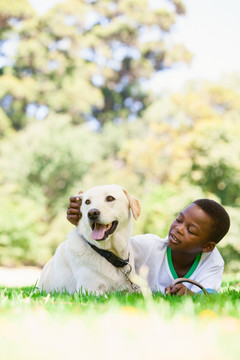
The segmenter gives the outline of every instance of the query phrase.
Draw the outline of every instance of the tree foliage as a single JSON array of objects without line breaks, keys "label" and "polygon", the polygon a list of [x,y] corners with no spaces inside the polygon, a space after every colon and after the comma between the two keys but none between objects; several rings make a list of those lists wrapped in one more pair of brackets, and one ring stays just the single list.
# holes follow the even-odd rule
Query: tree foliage
[{"label": "tree foliage", "polygon": [[[184,14],[184,7],[180,1],[171,1],[173,6],[171,11],[163,8],[155,9],[150,8],[147,1],[114,1],[104,0],[91,2],[75,0],[69,0],[58,5],[53,9],[41,17],[32,17],[22,23],[18,30],[19,42],[14,65],[5,69],[0,83],[1,89],[2,107],[11,120],[14,130],[24,128],[29,121],[28,113],[35,108],[35,116],[38,116],[37,110],[46,107],[46,114],[52,112],[70,115],[74,123],[83,122],[83,117],[94,116],[101,125],[110,120],[118,119],[125,120],[131,115],[136,117],[149,103],[148,95],[143,89],[141,84],[152,77],[156,71],[161,71],[180,61],[191,61],[191,54],[180,44],[172,44],[167,36],[176,21],[177,15]],[[22,91],[18,91],[21,84]]]},{"label": "tree foliage", "polygon": [[34,12],[29,3],[27,0],[0,0],[0,38],[2,38],[8,30],[10,30],[15,22],[21,20],[26,19],[34,15]]},{"label": "tree foliage", "polygon": [[7,185],[8,183],[17,184],[18,191],[24,196],[29,197],[48,209],[50,218],[58,212],[59,202],[63,200],[61,196],[63,189],[67,194],[72,189],[74,181],[81,179],[86,172],[90,171],[91,165],[98,161],[104,156],[105,151],[98,134],[91,133],[84,125],[76,126],[73,128],[69,126],[69,120],[66,118],[59,117],[55,119],[48,118],[43,127],[41,123],[35,123],[28,127],[26,131],[20,133],[10,142],[5,142],[2,146],[2,160],[1,165],[2,173],[2,184]]}]

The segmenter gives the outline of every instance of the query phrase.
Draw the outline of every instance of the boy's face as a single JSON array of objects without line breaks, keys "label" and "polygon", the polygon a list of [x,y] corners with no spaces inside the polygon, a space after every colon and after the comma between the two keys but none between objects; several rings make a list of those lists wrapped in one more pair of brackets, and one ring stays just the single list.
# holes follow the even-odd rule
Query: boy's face
[{"label": "boy's face", "polygon": [[195,204],[191,204],[181,212],[173,222],[170,227],[168,238],[169,243],[169,247],[174,251],[178,251],[191,254],[198,253],[204,251],[209,251],[206,246],[209,242],[209,236],[211,229],[212,225],[212,221],[211,217],[206,214],[202,209]]}]

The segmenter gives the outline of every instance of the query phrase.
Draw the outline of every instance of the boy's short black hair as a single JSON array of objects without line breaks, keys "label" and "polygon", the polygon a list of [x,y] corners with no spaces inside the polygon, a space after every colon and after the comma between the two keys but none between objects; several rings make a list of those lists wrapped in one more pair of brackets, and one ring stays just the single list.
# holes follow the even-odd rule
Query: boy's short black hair
[{"label": "boy's short black hair", "polygon": [[213,222],[212,232],[211,232],[210,236],[210,240],[216,242],[214,243],[218,243],[227,233],[230,227],[230,219],[228,214],[226,210],[220,204],[213,200],[205,199],[199,199],[193,202],[196,205],[200,208],[208,215],[212,218]]}]

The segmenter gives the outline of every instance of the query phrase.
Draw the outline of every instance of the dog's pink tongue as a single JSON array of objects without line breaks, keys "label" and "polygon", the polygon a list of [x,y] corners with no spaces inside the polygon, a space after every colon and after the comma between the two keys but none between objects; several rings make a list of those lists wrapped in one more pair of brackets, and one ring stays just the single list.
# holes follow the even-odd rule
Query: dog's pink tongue
[{"label": "dog's pink tongue", "polygon": [[103,238],[105,234],[105,230],[106,232],[107,227],[106,225],[96,224],[95,225],[94,230],[93,230],[91,235],[94,240],[99,240],[103,239]]}]

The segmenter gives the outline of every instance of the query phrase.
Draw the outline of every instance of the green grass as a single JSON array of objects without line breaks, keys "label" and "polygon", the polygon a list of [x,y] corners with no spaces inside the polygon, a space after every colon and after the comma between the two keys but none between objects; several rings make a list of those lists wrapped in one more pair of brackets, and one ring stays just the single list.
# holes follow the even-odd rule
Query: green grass
[{"label": "green grass", "polygon": [[34,287],[18,288],[0,288],[0,358],[6,360],[47,359],[110,359],[119,360],[124,357],[128,359],[156,359],[165,357],[169,359],[191,359],[194,352],[194,359],[238,359],[240,331],[240,284],[238,279],[225,278],[221,292],[207,296],[203,295],[196,295],[192,297],[174,297],[157,294],[145,298],[140,294],[123,294],[119,292],[97,296],[80,294],[55,293],[51,295],[42,292],[36,291]]},{"label": "green grass", "polygon": [[128,307],[147,312],[153,308],[161,313],[164,318],[173,317],[179,313],[188,315],[189,305],[191,303],[191,312],[192,316],[197,316],[203,311],[207,309],[213,311],[219,316],[231,316],[240,319],[240,286],[235,286],[239,283],[234,282],[224,285],[220,294],[213,294],[206,296],[201,294],[190,297],[182,297],[164,296],[160,293],[156,293],[146,299],[140,293],[131,294],[118,292],[101,295],[84,294],[80,293],[72,294],[56,292],[48,295],[44,292],[36,291],[34,287],[16,288],[0,288],[0,308],[1,314],[7,314],[17,307],[23,312],[39,307],[43,307],[49,314],[64,312],[68,314],[72,312],[82,314],[96,311],[105,313],[113,309],[119,309]]}]

